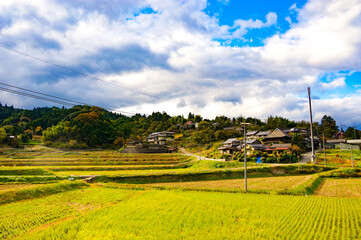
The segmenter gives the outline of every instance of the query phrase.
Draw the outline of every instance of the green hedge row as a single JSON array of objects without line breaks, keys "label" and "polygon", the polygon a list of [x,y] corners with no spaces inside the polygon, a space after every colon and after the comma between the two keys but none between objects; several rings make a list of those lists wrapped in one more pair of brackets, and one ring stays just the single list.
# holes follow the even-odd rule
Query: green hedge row
[{"label": "green hedge row", "polygon": [[22,200],[36,198],[50,195],[62,192],[64,192],[76,189],[88,187],[88,183],[87,185],[84,181],[65,181],[67,182],[63,182],[55,184],[51,184],[43,186],[35,187],[34,188],[9,191],[4,192],[0,194],[0,204],[8,203]]}]

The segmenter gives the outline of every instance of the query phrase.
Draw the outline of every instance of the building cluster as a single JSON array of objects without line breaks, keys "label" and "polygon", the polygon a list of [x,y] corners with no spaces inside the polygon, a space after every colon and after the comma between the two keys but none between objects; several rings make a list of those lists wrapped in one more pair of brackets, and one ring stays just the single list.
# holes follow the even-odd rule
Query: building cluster
[{"label": "building cluster", "polygon": [[[306,148],[311,148],[310,131],[306,129],[294,128],[283,130],[277,128],[273,131],[250,131],[246,133],[246,142],[239,140],[236,138],[229,139],[224,142],[222,146],[217,149],[223,154],[233,154],[236,152],[243,152],[245,145],[248,152],[250,153],[256,151],[271,153],[275,152],[279,153],[287,151],[291,148],[292,136],[293,134],[297,133],[303,136],[305,143]],[[262,142],[258,140],[262,138]],[[317,137],[315,141],[318,141]]]},{"label": "building cluster", "polygon": [[174,133],[172,132],[162,131],[164,132],[159,132],[151,133],[146,139],[147,142],[151,144],[154,144],[165,145],[173,141],[174,139]]}]

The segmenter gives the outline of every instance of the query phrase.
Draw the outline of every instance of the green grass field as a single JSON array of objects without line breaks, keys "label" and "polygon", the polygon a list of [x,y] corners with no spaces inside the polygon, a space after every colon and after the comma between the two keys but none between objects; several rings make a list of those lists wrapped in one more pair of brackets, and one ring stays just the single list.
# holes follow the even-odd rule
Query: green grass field
[{"label": "green grass field", "polygon": [[[243,163],[232,162],[190,161],[194,158],[177,154],[123,154],[113,151],[63,151],[51,149],[40,150],[10,150],[0,155],[0,239],[7,239],[253,239],[361,239],[361,183],[359,178],[341,179],[352,176],[359,176],[360,170],[347,168],[339,169],[308,165],[293,165],[276,166],[251,164],[248,171],[248,188],[252,193],[243,194]],[[99,175],[92,184],[87,184],[83,181],[67,181],[70,175],[86,176]],[[316,189],[315,196],[303,196],[312,194]]]},{"label": "green grass field", "polygon": [[[54,195],[49,197],[4,205],[0,207],[0,213],[2,238],[8,238],[17,236],[23,239],[357,239],[361,237],[361,225],[359,220],[361,216],[361,201],[357,199],[345,199],[337,198],[266,195],[223,193],[164,191],[140,191],[98,188],[89,188]],[[39,209],[39,205],[44,206]]]}]

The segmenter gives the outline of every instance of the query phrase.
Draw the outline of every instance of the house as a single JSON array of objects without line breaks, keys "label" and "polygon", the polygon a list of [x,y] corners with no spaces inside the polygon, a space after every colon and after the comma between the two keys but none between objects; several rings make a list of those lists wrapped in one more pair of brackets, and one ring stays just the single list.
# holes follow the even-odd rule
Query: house
[{"label": "house", "polygon": [[174,134],[173,132],[169,132],[163,131],[164,132],[159,132],[151,133],[146,139],[146,141],[152,144],[155,144],[164,145],[174,140]]},{"label": "house", "polygon": [[194,125],[195,124],[191,121],[187,121],[184,125],[185,128],[192,128]]},{"label": "house", "polygon": [[350,140],[347,140],[347,144],[351,145],[352,146],[352,150],[361,150],[361,139],[354,139]]},{"label": "house", "polygon": [[219,151],[220,149],[221,154],[232,154],[237,151],[240,151],[236,148],[242,143],[236,138],[232,138],[222,143],[224,145],[218,148]]},{"label": "house", "polygon": [[270,154],[274,152],[274,151],[278,154],[283,152],[286,151],[290,150],[291,146],[291,143],[285,143],[281,144],[274,144],[268,148],[264,150]]},{"label": "house", "polygon": [[257,138],[256,134],[258,133],[258,130],[254,130],[256,131],[250,131],[246,133],[246,137],[249,139],[253,139]]},{"label": "house", "polygon": [[340,139],[331,139],[326,141],[326,148],[336,149],[351,150],[352,147],[352,150],[360,150],[361,140],[359,139],[352,140]]},{"label": "house", "polygon": [[[269,147],[263,144],[259,141],[255,139],[249,139],[251,140],[247,140],[246,143],[247,155],[251,153],[252,152],[256,151],[260,151],[262,152],[269,148]],[[244,150],[244,143],[237,147],[239,151],[243,152]]]},{"label": "house", "polygon": [[282,130],[276,128],[273,132],[266,136],[264,140],[267,143],[274,143],[278,144],[285,143],[291,143],[292,137],[288,134]]},{"label": "house", "polygon": [[292,128],[287,131],[284,131],[287,133],[291,135],[294,135],[292,134],[297,133],[301,135],[305,138],[310,136],[311,134],[310,130],[301,128]]},{"label": "house", "polygon": [[[234,139],[229,139],[223,143],[223,146],[218,148],[221,152],[221,154],[233,154],[236,152],[243,152],[244,150],[244,142],[241,141],[236,138],[232,138]],[[247,154],[250,154],[251,152],[258,151],[263,151],[269,147],[265,145],[256,139],[248,139],[246,142]]]},{"label": "house", "polygon": [[271,134],[272,131],[270,130],[266,130],[268,131],[262,131],[257,133],[256,136],[258,138],[264,138],[270,134]]}]

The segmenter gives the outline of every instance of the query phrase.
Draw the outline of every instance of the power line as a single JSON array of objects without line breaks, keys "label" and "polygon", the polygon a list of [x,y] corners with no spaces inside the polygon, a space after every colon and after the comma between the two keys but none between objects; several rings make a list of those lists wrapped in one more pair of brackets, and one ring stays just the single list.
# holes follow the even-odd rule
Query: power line
[{"label": "power line", "polygon": [[4,85],[10,87],[22,90],[34,93],[45,96],[54,98],[67,101],[72,102],[77,104],[86,105],[87,105],[86,103],[75,101],[65,98],[55,96],[47,94],[42,93],[35,91],[19,87],[17,87],[13,85],[8,84],[0,82],[0,85]]},{"label": "power line", "polygon": [[[62,105],[71,106],[79,105],[77,104],[86,105],[93,106],[93,105],[76,101],[47,94],[42,93],[40,92],[34,91],[27,89],[14,86],[9,84],[1,83],[0,84],[7,86],[10,86],[17,89],[22,89],[20,90],[31,92],[31,93],[29,93],[15,90],[6,88],[0,86],[0,91],[3,91],[15,94],[32,98],[55,103]],[[126,112],[113,109],[103,108],[104,109],[111,112],[115,112],[128,115],[134,115],[134,113]],[[34,95],[38,94],[43,96]],[[43,97],[45,96],[49,96],[47,97]],[[36,93],[34,94],[33,95],[32,93]],[[54,98],[56,99],[51,99]],[[56,100],[59,99],[61,100]]]},{"label": "power line", "polygon": [[155,96],[136,90],[126,87],[122,86],[122,85],[109,82],[97,77],[94,77],[84,73],[65,66],[54,63],[47,60],[42,59],[28,54],[23,52],[18,51],[0,44],[0,47],[7,50],[14,52],[33,59],[56,67],[61,68],[68,71],[76,73],[91,79],[98,81],[100,81],[117,86],[130,91],[153,98],[160,99],[159,97]]},{"label": "power line", "polygon": [[48,98],[35,95],[23,92],[18,91],[5,88],[1,87],[0,86],[0,90],[12,93],[19,95],[25,96],[33,98],[42,100],[47,101],[64,105],[70,106],[74,106],[76,104],[67,103],[69,102],[60,101],[53,99]]}]

